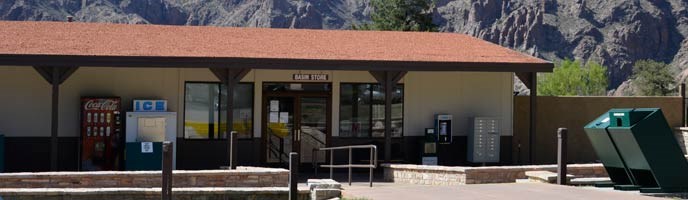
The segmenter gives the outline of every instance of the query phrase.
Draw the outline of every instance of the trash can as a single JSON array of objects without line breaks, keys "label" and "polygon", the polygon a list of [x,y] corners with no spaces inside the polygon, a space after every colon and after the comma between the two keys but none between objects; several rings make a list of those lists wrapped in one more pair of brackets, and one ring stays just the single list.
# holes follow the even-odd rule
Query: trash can
[{"label": "trash can", "polygon": [[593,121],[585,127],[586,134],[590,140],[596,153],[603,163],[615,185],[615,189],[624,190],[639,190],[646,193],[667,192],[688,192],[688,162],[683,155],[678,143],[661,110],[657,108],[638,108],[636,109],[612,109],[606,114]]},{"label": "trash can", "polygon": [[610,118],[608,113],[605,113],[588,124],[583,128],[592,145],[594,150],[598,156],[609,176],[611,183],[603,183],[596,186],[630,185],[635,185],[632,180],[630,173],[627,169],[623,160],[610,136],[607,131],[610,124]]},{"label": "trash can", "polygon": [[125,149],[125,169],[129,171],[154,170],[162,170],[162,142],[127,142]]},{"label": "trash can", "polygon": [[640,187],[640,192],[683,192],[688,191],[688,163],[681,150],[677,141],[660,108],[639,108],[630,110],[611,110],[609,113],[611,123],[607,130],[616,146],[630,174],[635,181],[635,185]]}]

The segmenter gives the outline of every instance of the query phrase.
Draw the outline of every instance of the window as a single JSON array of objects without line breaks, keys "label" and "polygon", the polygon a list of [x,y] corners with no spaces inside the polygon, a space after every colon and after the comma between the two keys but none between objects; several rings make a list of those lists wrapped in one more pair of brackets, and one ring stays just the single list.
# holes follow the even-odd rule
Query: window
[{"label": "window", "polygon": [[[340,91],[340,128],[339,133],[340,137],[384,137],[385,127],[384,128],[385,108],[384,89],[378,84],[356,83],[350,84],[341,84]],[[392,104],[392,137],[401,137],[403,133],[403,85],[397,85],[396,89],[393,95]]]},{"label": "window", "polygon": [[[224,133],[226,129],[226,99],[227,97],[224,85],[217,83],[185,83],[185,89],[184,130],[184,139],[219,139],[226,138]],[[233,108],[233,130],[236,131],[239,138],[251,138],[253,134],[253,87],[253,83],[240,83],[235,86]]]}]

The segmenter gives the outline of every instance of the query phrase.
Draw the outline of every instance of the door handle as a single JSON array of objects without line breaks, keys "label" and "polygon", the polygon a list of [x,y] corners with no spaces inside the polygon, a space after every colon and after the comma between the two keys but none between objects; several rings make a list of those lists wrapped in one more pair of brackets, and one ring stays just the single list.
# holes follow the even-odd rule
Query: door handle
[{"label": "door handle", "polygon": [[298,129],[296,131],[296,139],[297,141],[301,141],[301,131],[302,130]]}]

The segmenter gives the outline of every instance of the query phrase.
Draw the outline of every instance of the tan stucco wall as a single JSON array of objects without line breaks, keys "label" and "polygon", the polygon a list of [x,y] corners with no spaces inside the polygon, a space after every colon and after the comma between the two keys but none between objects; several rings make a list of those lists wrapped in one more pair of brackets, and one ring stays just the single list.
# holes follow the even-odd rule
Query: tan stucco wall
[{"label": "tan stucco wall", "polygon": [[[556,163],[557,131],[558,127],[565,127],[569,129],[568,140],[568,159],[572,162],[582,163],[593,162],[598,159],[587,137],[584,132],[583,127],[587,124],[612,108],[661,108],[671,128],[681,126],[681,97],[561,97],[539,96],[537,100],[537,118],[535,156],[535,161],[539,163]],[[514,117],[513,161],[528,162],[529,113],[530,105],[528,96],[519,96],[515,98]],[[517,148],[521,144],[520,152]]]},{"label": "tan stucco wall", "polygon": [[501,135],[512,135],[512,123],[513,73],[460,72],[410,72],[405,76],[404,123],[404,129],[405,135],[423,135],[424,129],[434,127],[434,115],[441,113],[453,115],[453,131],[454,136],[460,135],[464,136],[468,134],[469,128],[469,117],[496,117],[500,119]]},{"label": "tan stucco wall", "polygon": [[[499,117],[503,119],[502,128],[503,135],[511,135],[512,103],[512,73],[432,72],[409,72],[401,82],[405,84],[404,115],[404,135],[422,135],[424,128],[433,127],[434,113],[448,113],[454,115],[454,135],[465,135],[468,130],[467,123],[469,117],[476,116]],[[60,103],[60,136],[77,137],[79,132],[79,97],[84,96],[121,96],[125,110],[131,110],[131,100],[138,98],[158,98],[168,100],[168,111],[178,112],[178,122],[183,120],[184,83],[188,81],[218,81],[208,69],[202,68],[173,69],[153,68],[127,68],[81,67],[61,86]],[[50,85],[44,80],[31,67],[13,67],[1,66],[0,72],[0,133],[10,136],[50,136]],[[332,85],[332,120],[333,136],[338,136],[339,106],[339,84],[343,82],[350,83],[374,83],[375,79],[367,71],[317,71],[295,70],[252,70],[241,82],[255,82],[254,97],[254,136],[260,137],[260,118],[263,82],[292,82],[292,73],[316,73],[329,74]],[[178,136],[183,137],[183,123],[178,123]]]}]

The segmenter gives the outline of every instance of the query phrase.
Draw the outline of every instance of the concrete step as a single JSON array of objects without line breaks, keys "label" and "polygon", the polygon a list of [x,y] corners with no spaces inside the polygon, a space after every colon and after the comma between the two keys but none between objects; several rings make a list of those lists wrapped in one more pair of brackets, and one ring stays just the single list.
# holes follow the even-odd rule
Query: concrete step
[{"label": "concrete step", "polygon": [[588,177],[586,178],[574,178],[569,181],[570,186],[571,185],[575,185],[584,186],[594,185],[598,183],[606,183],[611,182],[611,179],[608,177]]},{"label": "concrete step", "polygon": [[[526,171],[525,174],[531,182],[553,183],[555,183],[557,179],[557,174],[553,172],[547,171]],[[566,176],[568,183],[575,176],[568,174]]]}]

